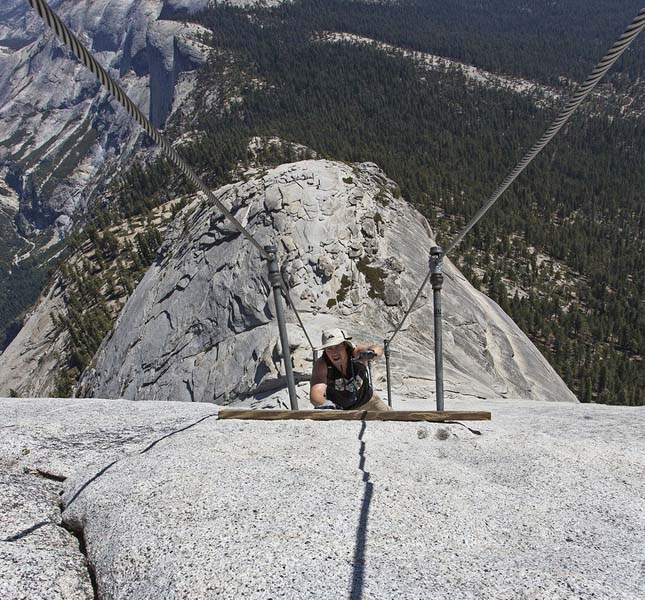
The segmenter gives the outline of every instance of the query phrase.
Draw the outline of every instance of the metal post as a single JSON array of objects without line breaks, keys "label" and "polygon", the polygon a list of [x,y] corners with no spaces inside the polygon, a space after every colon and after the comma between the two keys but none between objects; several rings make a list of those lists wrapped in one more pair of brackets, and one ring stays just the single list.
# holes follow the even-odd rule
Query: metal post
[{"label": "metal post", "polygon": [[384,341],[384,352],[386,363],[386,370],[387,388],[388,404],[391,409],[392,407],[392,402],[390,374],[390,355],[389,342],[386,338]]},{"label": "metal post", "polygon": [[291,361],[291,356],[287,333],[285,317],[282,302],[281,292],[282,286],[282,278],[276,256],[276,246],[267,245],[264,248],[268,255],[269,280],[272,287],[280,337],[283,362],[287,379],[291,408],[293,410],[298,410],[298,406],[295,383]]},{"label": "metal post", "polygon": [[433,290],[434,316],[435,367],[436,389],[436,403],[437,411],[444,411],[443,366],[442,343],[442,320],[441,291],[443,283],[442,264],[444,254],[442,250],[439,246],[431,247],[430,254],[430,265],[431,275],[430,279]]}]

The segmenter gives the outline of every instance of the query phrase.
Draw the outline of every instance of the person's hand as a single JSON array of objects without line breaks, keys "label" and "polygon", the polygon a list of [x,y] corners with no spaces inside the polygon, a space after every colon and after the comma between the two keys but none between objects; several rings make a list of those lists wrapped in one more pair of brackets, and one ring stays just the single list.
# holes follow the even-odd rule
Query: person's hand
[{"label": "person's hand", "polygon": [[359,359],[362,360],[370,361],[376,358],[377,355],[375,351],[368,349],[368,350],[361,351],[359,355]]},{"label": "person's hand", "polygon": [[339,408],[339,407],[329,400],[326,400],[323,404],[315,406],[315,409],[336,410],[340,409]]}]

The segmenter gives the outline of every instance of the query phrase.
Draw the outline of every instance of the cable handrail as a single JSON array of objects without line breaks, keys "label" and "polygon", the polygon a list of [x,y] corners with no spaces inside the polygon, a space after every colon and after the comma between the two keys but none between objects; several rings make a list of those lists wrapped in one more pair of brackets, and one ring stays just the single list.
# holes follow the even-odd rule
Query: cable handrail
[{"label": "cable handrail", "polygon": [[118,84],[114,81],[103,67],[68,28],[51,8],[45,0],[27,0],[47,25],[81,62],[86,67],[95,75],[100,82],[162,149],[168,158],[197,189],[204,193],[207,197],[246,238],[255,246],[263,258],[268,259],[268,254],[255,238],[214,195],[210,189],[187,163],[172,147]]},{"label": "cable handrail", "polygon": [[[583,84],[579,87],[548,129],[516,166],[487,201],[451,243],[443,253],[442,258],[446,257],[463,239],[472,228],[485,214],[528,165],[561,129],[573,113],[594,88],[598,82],[631,44],[645,26],[645,8],[643,8],[592,71]],[[388,340],[389,345],[400,330],[430,278],[432,271],[430,270],[426,276],[409,308]]]}]

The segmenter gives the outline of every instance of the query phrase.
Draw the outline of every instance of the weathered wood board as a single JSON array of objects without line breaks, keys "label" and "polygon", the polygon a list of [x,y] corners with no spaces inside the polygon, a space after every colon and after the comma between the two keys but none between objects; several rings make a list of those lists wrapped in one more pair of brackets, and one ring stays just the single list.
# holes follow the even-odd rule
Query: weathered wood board
[{"label": "weathered wood board", "polygon": [[354,411],[334,410],[263,410],[223,409],[218,412],[218,419],[267,420],[304,420],[308,419],[325,421],[340,420],[393,421],[418,421],[435,422],[458,421],[472,421],[491,420],[491,413],[480,411],[364,411],[358,410]]}]

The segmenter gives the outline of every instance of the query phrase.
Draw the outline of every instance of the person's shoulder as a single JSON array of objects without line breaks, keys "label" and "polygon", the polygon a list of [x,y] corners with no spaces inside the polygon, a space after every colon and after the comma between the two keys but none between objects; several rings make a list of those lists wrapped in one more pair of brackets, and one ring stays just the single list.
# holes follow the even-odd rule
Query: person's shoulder
[{"label": "person's shoulder", "polygon": [[327,362],[325,358],[324,354],[318,358],[315,362],[314,365],[314,369],[328,368],[327,367]]},{"label": "person's shoulder", "polygon": [[327,366],[324,357],[319,357],[315,362],[312,371],[312,379],[311,377],[312,384],[317,383],[324,383],[327,377]]}]

